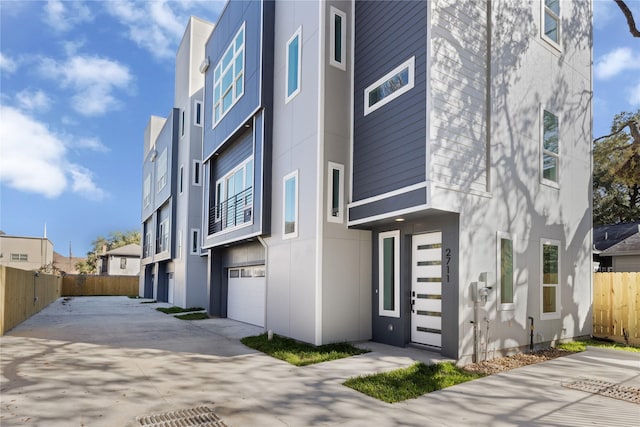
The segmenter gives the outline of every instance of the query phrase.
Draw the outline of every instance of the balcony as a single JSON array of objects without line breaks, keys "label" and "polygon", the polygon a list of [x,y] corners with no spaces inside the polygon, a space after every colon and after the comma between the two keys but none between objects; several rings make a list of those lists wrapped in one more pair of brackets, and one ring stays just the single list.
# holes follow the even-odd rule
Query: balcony
[{"label": "balcony", "polygon": [[245,190],[216,205],[209,208],[209,221],[208,234],[211,235],[222,231],[226,229],[233,228],[246,223],[251,223],[252,218],[253,188],[250,187]]}]

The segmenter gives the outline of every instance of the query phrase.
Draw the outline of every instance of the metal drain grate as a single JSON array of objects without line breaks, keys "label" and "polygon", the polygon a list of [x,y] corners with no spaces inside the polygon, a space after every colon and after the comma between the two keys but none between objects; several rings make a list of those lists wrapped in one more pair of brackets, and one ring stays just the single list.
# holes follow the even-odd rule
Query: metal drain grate
[{"label": "metal drain grate", "polygon": [[225,423],[208,407],[197,407],[195,408],[166,412],[158,414],[137,417],[136,419],[141,426],[154,427],[227,427]]},{"label": "metal drain grate", "polygon": [[601,395],[638,404],[640,404],[640,388],[634,387],[617,385],[617,384],[604,381],[592,379],[579,379],[569,383],[563,383],[562,386],[569,388],[583,391]]}]

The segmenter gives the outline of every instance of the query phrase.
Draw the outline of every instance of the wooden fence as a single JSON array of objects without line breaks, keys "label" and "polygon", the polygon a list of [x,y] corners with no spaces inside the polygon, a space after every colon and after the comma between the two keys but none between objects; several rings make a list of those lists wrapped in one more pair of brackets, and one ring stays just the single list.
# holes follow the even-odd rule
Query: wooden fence
[{"label": "wooden fence", "polygon": [[626,334],[630,345],[640,345],[640,273],[594,273],[593,319],[593,337],[608,338],[624,344]]},{"label": "wooden fence", "polygon": [[37,274],[33,271],[17,269],[4,266],[0,266],[0,335],[4,335],[9,330],[43,309],[61,296],[62,277],[41,273]]},{"label": "wooden fence", "polygon": [[63,277],[62,286],[62,296],[118,296],[139,295],[139,276],[98,276],[76,275],[67,275]]}]

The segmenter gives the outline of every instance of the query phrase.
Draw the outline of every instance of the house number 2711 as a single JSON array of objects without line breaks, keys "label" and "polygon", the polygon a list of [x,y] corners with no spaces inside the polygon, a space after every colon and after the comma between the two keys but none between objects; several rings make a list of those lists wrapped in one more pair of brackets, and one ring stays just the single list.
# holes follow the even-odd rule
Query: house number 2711
[{"label": "house number 2711", "polygon": [[449,266],[452,257],[451,254],[451,250],[450,248],[446,248],[445,250],[446,264],[446,280],[449,284],[450,280],[450,264]]}]

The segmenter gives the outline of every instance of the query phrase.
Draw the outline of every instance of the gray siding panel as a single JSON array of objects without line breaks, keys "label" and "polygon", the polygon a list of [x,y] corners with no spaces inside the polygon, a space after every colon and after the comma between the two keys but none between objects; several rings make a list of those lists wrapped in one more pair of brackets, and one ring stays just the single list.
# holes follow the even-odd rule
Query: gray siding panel
[{"label": "gray siding panel", "polygon": [[[356,22],[355,40],[354,111],[353,196],[354,201],[370,197],[425,181],[426,143],[426,54],[427,2],[355,2]],[[411,90],[364,117],[364,90],[387,73],[411,57],[415,57],[415,85]]]},{"label": "gray siding panel", "polygon": [[353,221],[373,216],[417,206],[427,204],[426,191],[425,187],[412,191],[370,203],[350,208],[349,209],[349,219]]},{"label": "gray siding panel", "polygon": [[248,129],[219,154],[213,161],[214,168],[213,169],[211,187],[213,192],[215,190],[215,182],[221,178],[236,167],[236,166],[253,154],[253,129]]}]

